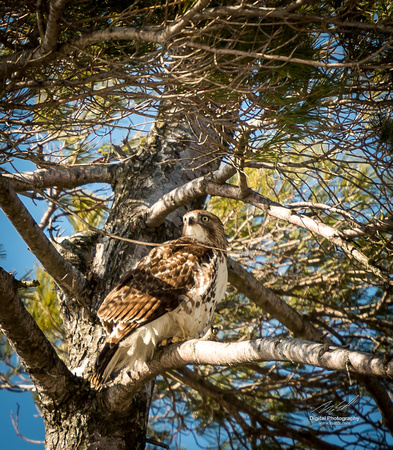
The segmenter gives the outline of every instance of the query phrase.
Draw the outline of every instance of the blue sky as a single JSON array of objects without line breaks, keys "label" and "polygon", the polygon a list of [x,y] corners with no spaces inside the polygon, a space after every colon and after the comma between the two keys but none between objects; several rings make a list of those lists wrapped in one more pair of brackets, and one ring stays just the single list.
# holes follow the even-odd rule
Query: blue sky
[{"label": "blue sky", "polygon": [[39,414],[37,410],[31,393],[16,393],[3,390],[0,393],[0,432],[2,448],[6,449],[21,450],[41,449],[45,446],[27,442],[18,436],[12,424],[11,413],[16,417],[19,404],[19,429],[22,435],[29,439],[36,440],[44,440],[45,434],[43,419],[36,416]]},{"label": "blue sky", "polygon": [[[31,392],[17,393],[4,390],[0,390],[0,432],[2,447],[16,450],[41,449],[43,445],[33,444],[25,441],[18,436],[12,424],[11,415],[12,410],[15,418],[19,407],[19,431],[27,438],[35,440],[44,440],[45,434],[43,419],[36,416],[39,414],[36,408]],[[0,243],[6,253],[6,258],[0,262],[1,267],[10,272],[14,272],[19,279],[28,272],[33,270],[36,259],[3,212],[4,211],[0,210]],[[36,219],[39,221],[45,206],[43,202],[36,202],[36,205],[28,198],[21,196],[22,200]],[[24,162],[20,162],[18,167],[20,171],[34,170],[34,166],[30,163]],[[5,164],[3,168],[10,170]]]},{"label": "blue sky", "polygon": [[[43,419],[35,417],[38,413],[31,392],[20,393],[16,393],[5,390],[0,390],[0,432],[2,448],[6,449],[21,450],[27,450],[44,448],[43,446],[26,442],[22,438],[18,437],[11,421],[11,411],[13,411],[15,416],[19,406],[19,428],[22,434],[29,439],[40,440],[44,440],[44,426]],[[28,249],[27,246],[13,227],[4,213],[0,209],[0,242],[6,251],[6,259],[0,262],[0,264],[6,271],[15,272],[17,277],[21,277],[27,272],[33,270],[36,259]]]}]

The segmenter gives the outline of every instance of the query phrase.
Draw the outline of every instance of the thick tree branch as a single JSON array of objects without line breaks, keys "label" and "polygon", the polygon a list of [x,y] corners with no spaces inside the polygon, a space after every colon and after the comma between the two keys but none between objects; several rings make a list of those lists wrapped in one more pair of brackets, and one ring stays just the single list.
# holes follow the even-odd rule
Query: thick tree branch
[{"label": "thick tree branch", "polygon": [[[72,41],[59,46],[58,50],[55,49],[46,51],[41,45],[33,50],[25,50],[1,59],[0,68],[0,77],[8,77],[11,73],[33,67],[36,67],[48,64],[60,58],[68,55],[77,49],[82,50],[94,44],[101,42],[108,42],[122,40],[128,40],[143,41],[163,44],[165,36],[162,30],[153,29],[148,27],[144,29],[139,29],[127,27],[116,27],[97,31],[84,35]],[[59,45],[56,39],[55,44]]]},{"label": "thick tree branch", "polygon": [[3,178],[8,180],[11,187],[17,192],[24,192],[36,189],[44,189],[52,187],[65,188],[72,188],[92,183],[113,183],[115,178],[115,171],[119,164],[95,164],[91,165],[59,166],[42,169],[36,171],[2,175]]},{"label": "thick tree branch", "polygon": [[366,267],[366,269],[387,282],[393,285],[393,280],[391,280],[378,268],[369,263],[369,259],[360,251],[342,237],[339,231],[334,228],[324,224],[304,215],[294,214],[292,210],[273,201],[250,189],[246,196],[239,187],[228,184],[223,184],[224,180],[220,180],[222,184],[213,181],[208,177],[200,177],[172,191],[163,197],[149,209],[147,222],[148,226],[157,226],[167,214],[175,209],[188,203],[192,200],[201,196],[209,195],[216,196],[238,200],[255,206],[265,211],[271,216],[276,218],[306,229],[313,233],[322,237],[341,248],[350,259],[354,259]]},{"label": "thick tree branch", "polygon": [[39,392],[45,392],[53,401],[60,402],[72,395],[77,385],[75,377],[71,374],[50,343],[39,328],[34,320],[24,306],[17,293],[18,281],[0,267],[0,325],[2,333],[7,337],[19,356],[27,372],[31,377]]},{"label": "thick tree branch", "polygon": [[149,27],[140,28],[122,27],[114,27],[98,31],[85,35],[69,44],[65,44],[62,50],[63,53],[67,53],[74,47],[82,49],[96,43],[101,42],[124,40],[130,40],[151,42],[163,45],[169,41],[173,36],[181,32],[198,12],[206,6],[211,0],[198,0],[194,7],[183,16],[164,29],[161,30],[157,28]]},{"label": "thick tree branch", "polygon": [[150,227],[156,227],[163,223],[167,215],[176,210],[178,207],[186,205],[197,198],[205,196],[206,186],[208,182],[219,183],[217,184],[223,183],[230,178],[236,173],[236,169],[231,165],[224,163],[222,163],[218,169],[209,175],[197,178],[172,191],[165,195],[158,201],[150,207],[146,213],[146,225]]},{"label": "thick tree branch", "polygon": [[277,319],[298,337],[311,340],[318,341],[322,339],[324,335],[319,329],[315,328],[313,324],[306,319],[293,308],[285,302],[273,292],[257,280],[240,264],[230,258],[228,261],[229,281],[236,289],[242,293],[257,305]]},{"label": "thick tree branch", "polygon": [[68,1],[69,0],[56,0],[49,3],[49,13],[44,38],[41,44],[43,53],[47,53],[52,51],[56,49],[57,45],[60,28],[60,20],[63,13],[64,8]]},{"label": "thick tree branch", "polygon": [[15,192],[4,178],[0,177],[0,206],[30,249],[59,286],[69,295],[76,297],[83,306],[88,310],[84,301],[84,295],[86,288],[86,281],[79,271],[78,271],[68,262],[62,257],[42,231],[26,208],[20,200]]},{"label": "thick tree branch", "polygon": [[134,394],[149,380],[164,372],[190,364],[208,364],[229,366],[268,361],[286,361],[320,367],[327,369],[388,378],[393,379],[393,360],[387,361],[382,356],[353,351],[333,346],[326,347],[325,345],[299,339],[262,338],[256,340],[233,343],[226,343],[197,340],[190,340],[184,343],[168,347],[163,353],[159,353],[138,373],[124,370],[121,375],[121,381],[117,384],[102,391],[98,401],[106,403],[113,412],[122,413],[127,409]]},{"label": "thick tree branch", "polygon": [[341,248],[350,259],[354,259],[363,265],[368,271],[393,285],[393,280],[391,280],[378,268],[372,265],[367,257],[350,243],[341,237],[339,231],[334,228],[324,224],[304,215],[293,214],[292,210],[268,199],[255,191],[249,190],[249,195],[245,198],[239,188],[235,186],[226,184],[224,185],[219,185],[212,183],[208,183],[206,187],[206,194],[219,196],[236,199],[253,205],[263,210],[266,210],[269,215],[276,218],[306,229],[313,233],[322,237]]}]

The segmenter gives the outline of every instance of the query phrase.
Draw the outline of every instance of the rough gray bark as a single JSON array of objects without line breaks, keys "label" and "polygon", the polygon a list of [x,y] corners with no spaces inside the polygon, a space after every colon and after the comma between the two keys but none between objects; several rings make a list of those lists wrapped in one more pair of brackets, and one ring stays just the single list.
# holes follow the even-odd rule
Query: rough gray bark
[{"label": "rough gray bark", "polygon": [[28,172],[12,174],[3,174],[3,178],[9,181],[10,186],[17,192],[23,192],[31,190],[45,189],[49,187],[71,188],[90,183],[100,182],[105,183],[113,183],[117,164],[113,163],[107,163],[109,164],[89,165],[61,166],[57,165],[51,167],[48,163],[48,167],[32,172]]},{"label": "rough gray bark", "polygon": [[68,294],[77,296],[79,301],[83,304],[83,297],[86,286],[84,278],[72,265],[65,261],[54,247],[35,221],[27,209],[19,199],[15,192],[6,180],[0,178],[0,205],[5,214],[7,215],[17,231],[28,245],[31,250],[59,286]]},{"label": "rough gray bark", "polygon": [[[34,382],[38,395],[44,394],[50,402],[54,399],[62,402],[73,395],[78,386],[65,364],[59,359],[53,347],[43,334],[35,321],[24,306],[18,295],[18,283],[11,275],[0,268],[0,330],[9,340],[13,347],[24,363],[26,371]],[[18,326],[14,326],[16,317],[18,321]]]},{"label": "rough gray bark", "polygon": [[[216,169],[219,162],[207,163],[213,158],[203,158],[204,148],[198,144],[198,135],[184,119],[181,123],[157,121],[144,147],[116,169],[114,185],[115,199],[104,229],[108,233],[116,236],[151,242],[160,242],[177,237],[180,233],[181,217],[186,209],[179,209],[168,217],[167,221],[155,228],[146,226],[144,222],[147,209],[166,193],[198,176],[202,176]],[[47,402],[43,410],[46,426],[46,448],[111,449],[143,449],[145,445],[147,420],[153,383],[149,382],[129,402],[129,397],[111,405],[110,409],[99,399],[105,398],[102,393],[91,390],[87,383],[81,385],[73,397],[65,402]],[[84,234],[62,241],[62,253],[85,274],[91,287],[90,306],[94,313],[108,292],[113,288],[123,273],[147,252],[149,248],[102,236],[98,237]],[[74,299],[62,295],[60,301],[69,349],[68,366],[74,368],[86,364],[86,374],[91,369],[105,333],[99,323],[93,323]],[[191,208],[201,207],[202,199]],[[94,243],[93,258],[90,246]]]}]

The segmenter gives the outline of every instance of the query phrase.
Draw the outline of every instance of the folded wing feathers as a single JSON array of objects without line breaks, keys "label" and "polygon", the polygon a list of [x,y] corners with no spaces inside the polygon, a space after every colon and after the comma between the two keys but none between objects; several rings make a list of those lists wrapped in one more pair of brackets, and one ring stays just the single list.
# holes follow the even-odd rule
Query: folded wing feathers
[{"label": "folded wing feathers", "polygon": [[119,342],[136,329],[160,317],[165,313],[175,310],[183,300],[188,291],[195,285],[195,277],[203,265],[209,261],[213,254],[213,250],[208,247],[199,245],[192,239],[188,237],[183,237],[167,245],[158,246],[148,255],[140,261],[134,269],[125,274],[115,289],[107,296],[99,310],[98,315],[107,330],[111,330],[111,334],[108,339],[96,362],[95,373],[92,378],[92,383],[97,386],[102,381],[102,377],[108,365],[115,356]]}]

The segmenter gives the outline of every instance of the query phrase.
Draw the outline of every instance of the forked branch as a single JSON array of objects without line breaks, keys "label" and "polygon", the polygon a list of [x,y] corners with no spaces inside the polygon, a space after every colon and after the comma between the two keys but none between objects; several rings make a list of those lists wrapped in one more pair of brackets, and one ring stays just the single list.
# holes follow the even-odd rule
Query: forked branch
[{"label": "forked branch", "polygon": [[369,258],[367,257],[351,243],[347,241],[341,236],[339,231],[332,227],[301,214],[294,214],[292,210],[250,189],[246,196],[239,187],[231,184],[225,184],[223,179],[217,182],[210,176],[205,176],[194,180],[170,192],[164,196],[158,202],[151,206],[147,214],[148,218],[146,222],[148,226],[156,226],[163,221],[166,216],[175,209],[188,203],[192,200],[199,197],[208,195],[234,199],[253,205],[264,211],[271,216],[308,230],[315,235],[320,236],[341,248],[350,259],[354,259],[372,273],[390,284],[393,283],[379,268],[371,264]]}]

